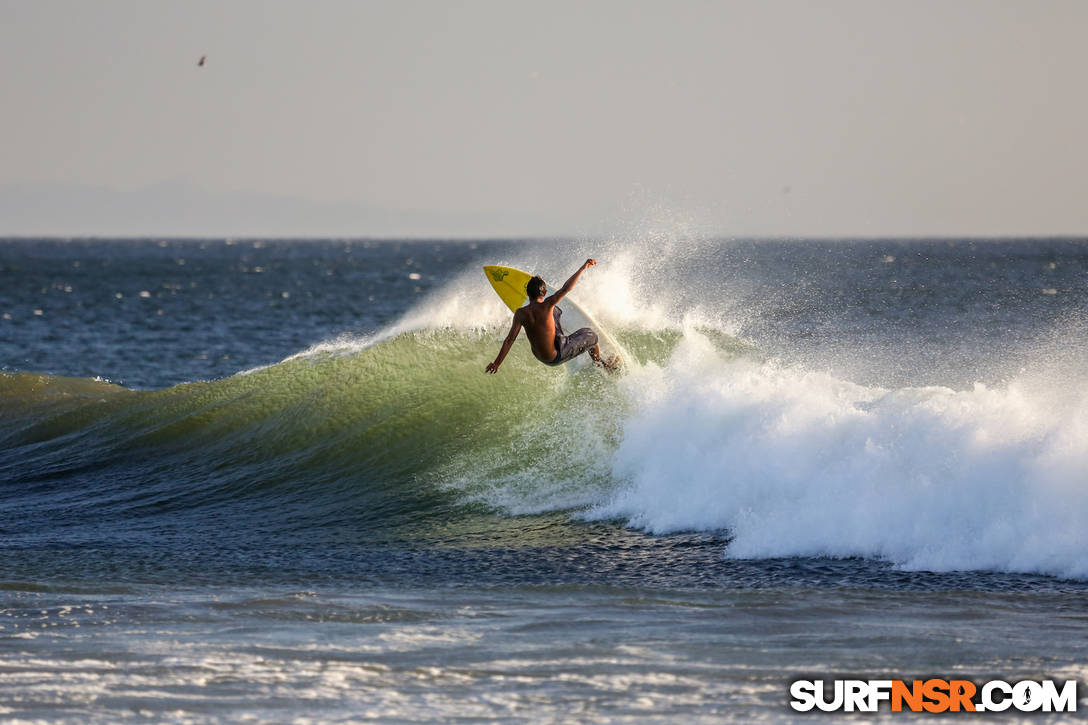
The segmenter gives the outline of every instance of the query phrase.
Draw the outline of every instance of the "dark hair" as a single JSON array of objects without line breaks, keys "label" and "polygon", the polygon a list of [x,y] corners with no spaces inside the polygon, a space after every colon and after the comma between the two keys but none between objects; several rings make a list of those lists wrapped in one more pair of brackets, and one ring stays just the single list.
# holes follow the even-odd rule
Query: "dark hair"
[{"label": "dark hair", "polygon": [[534,276],[526,285],[526,290],[528,297],[532,300],[537,300],[546,289],[546,285],[543,279],[539,276]]}]

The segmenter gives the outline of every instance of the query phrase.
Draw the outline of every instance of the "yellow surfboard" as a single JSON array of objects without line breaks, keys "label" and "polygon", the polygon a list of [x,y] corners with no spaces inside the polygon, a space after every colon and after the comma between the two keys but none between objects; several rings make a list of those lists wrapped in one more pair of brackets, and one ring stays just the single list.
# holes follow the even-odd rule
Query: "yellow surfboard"
[{"label": "yellow surfboard", "polygon": [[[563,324],[564,330],[573,331],[582,327],[591,327],[597,334],[602,358],[608,360],[614,356],[618,356],[616,361],[625,359],[626,355],[623,349],[610,333],[583,308],[568,295],[560,302],[559,307],[564,310]],[[526,285],[533,275],[511,267],[495,265],[485,265],[483,269],[494,290],[506,305],[513,311],[525,305],[528,300]],[[553,287],[548,283],[548,289],[554,291]]]},{"label": "yellow surfboard", "polygon": [[515,311],[524,305],[528,299],[526,289],[527,284],[533,276],[523,271],[503,266],[490,265],[483,267],[493,288],[502,300],[511,310]]}]

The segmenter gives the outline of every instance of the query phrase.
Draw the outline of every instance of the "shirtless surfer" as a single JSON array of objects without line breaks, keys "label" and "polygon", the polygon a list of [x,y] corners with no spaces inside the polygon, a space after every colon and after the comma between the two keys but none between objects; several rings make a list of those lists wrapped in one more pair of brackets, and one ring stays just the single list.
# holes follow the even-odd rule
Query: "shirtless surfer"
[{"label": "shirtless surfer", "polygon": [[605,362],[600,357],[597,334],[590,328],[582,328],[568,336],[564,334],[560,321],[562,310],[556,305],[574,287],[580,276],[588,267],[596,265],[595,259],[588,259],[566,282],[559,290],[546,298],[547,289],[544,280],[538,276],[533,277],[526,286],[529,303],[515,311],[511,328],[494,362],[487,365],[485,372],[495,374],[524,326],[534,357],[548,365],[560,365],[587,351],[595,363],[612,371],[616,365],[616,359]]}]

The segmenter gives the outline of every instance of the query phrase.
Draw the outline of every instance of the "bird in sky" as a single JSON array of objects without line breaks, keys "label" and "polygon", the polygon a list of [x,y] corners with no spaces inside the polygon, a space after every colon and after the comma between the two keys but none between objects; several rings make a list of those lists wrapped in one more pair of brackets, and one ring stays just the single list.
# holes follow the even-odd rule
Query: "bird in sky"
[{"label": "bird in sky", "polygon": [[201,57],[197,63],[198,67],[203,67],[205,66],[206,58],[206,54],[205,56],[201,56]]}]

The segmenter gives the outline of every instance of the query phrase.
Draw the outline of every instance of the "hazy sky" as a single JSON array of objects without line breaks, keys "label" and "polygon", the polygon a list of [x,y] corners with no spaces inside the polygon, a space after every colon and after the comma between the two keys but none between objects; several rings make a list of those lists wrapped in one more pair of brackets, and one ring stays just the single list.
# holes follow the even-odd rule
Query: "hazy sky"
[{"label": "hazy sky", "polygon": [[0,0],[0,234],[427,234],[601,234],[671,223],[727,235],[1028,235],[1088,233],[1088,2],[1021,1],[844,2],[403,2],[205,2]]}]

